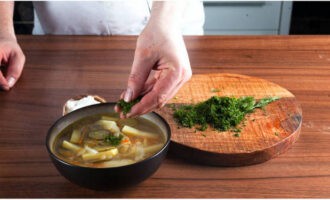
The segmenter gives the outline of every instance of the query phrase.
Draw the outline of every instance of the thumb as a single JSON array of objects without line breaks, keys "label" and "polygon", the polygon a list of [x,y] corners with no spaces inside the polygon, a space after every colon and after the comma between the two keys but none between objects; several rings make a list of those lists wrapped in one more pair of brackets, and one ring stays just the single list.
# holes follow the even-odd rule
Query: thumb
[{"label": "thumb", "polygon": [[[124,101],[129,102],[134,99],[135,99],[139,96],[143,89],[146,81],[147,80],[152,69],[154,65],[153,58],[152,60],[150,56],[145,56],[146,53],[141,53],[141,50],[137,49],[136,49],[131,71],[128,80],[127,88],[124,94]],[[149,51],[147,50],[142,50],[145,51]]]},{"label": "thumb", "polygon": [[22,72],[24,65],[25,61],[25,57],[23,53],[19,52],[20,53],[14,53],[16,54],[12,55],[9,61],[8,66],[6,77],[7,82],[9,87],[12,88],[19,78]]}]

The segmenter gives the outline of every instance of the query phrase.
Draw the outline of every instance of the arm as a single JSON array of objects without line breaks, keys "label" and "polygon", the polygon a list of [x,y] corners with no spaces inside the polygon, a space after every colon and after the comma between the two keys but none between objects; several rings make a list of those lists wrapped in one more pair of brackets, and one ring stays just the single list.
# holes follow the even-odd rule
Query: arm
[{"label": "arm", "polygon": [[152,7],[151,15],[150,18],[149,23],[154,23],[154,22],[160,25],[160,27],[166,28],[169,26],[180,28],[180,26],[183,14],[184,11],[186,6],[186,2],[184,0],[182,1],[177,1],[179,2],[171,1],[154,1]]},{"label": "arm", "polygon": [[25,57],[21,49],[17,43],[13,25],[13,18],[14,2],[0,2],[0,14],[1,12],[0,19],[0,65],[5,67],[5,69],[1,69],[0,74],[0,84],[1,88],[5,90],[9,90],[16,82],[20,76],[25,62]]},{"label": "arm", "polygon": [[0,16],[0,24],[1,28],[0,31],[0,35],[1,39],[5,39],[3,38],[14,40],[16,41],[16,39],[13,26],[13,18],[14,2],[0,2],[0,13],[2,13]]},{"label": "arm", "polygon": [[163,2],[154,2],[152,8],[151,16],[149,21],[145,28],[138,38],[134,59],[128,81],[127,90],[120,96],[127,102],[133,100],[143,94],[141,101],[132,108],[131,112],[126,115],[130,117],[147,113],[157,108],[164,106],[166,102],[172,98],[185,82],[189,80],[192,74],[189,60],[187,52],[180,29],[182,14],[185,8],[185,1],[165,1]]}]

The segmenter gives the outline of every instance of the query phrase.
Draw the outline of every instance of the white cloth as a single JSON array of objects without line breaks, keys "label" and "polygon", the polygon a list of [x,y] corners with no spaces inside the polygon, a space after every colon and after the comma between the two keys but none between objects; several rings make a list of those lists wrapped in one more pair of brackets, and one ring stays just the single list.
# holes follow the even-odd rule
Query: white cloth
[{"label": "white cloth", "polygon": [[[63,35],[139,35],[149,20],[151,4],[148,0],[142,0],[138,1],[94,1],[70,2],[56,1],[43,1],[33,2],[35,10],[35,24],[33,34],[38,35],[48,34]],[[188,5],[183,15],[182,32],[185,35],[203,35],[204,15],[203,3],[199,1],[194,0],[189,2]]]}]

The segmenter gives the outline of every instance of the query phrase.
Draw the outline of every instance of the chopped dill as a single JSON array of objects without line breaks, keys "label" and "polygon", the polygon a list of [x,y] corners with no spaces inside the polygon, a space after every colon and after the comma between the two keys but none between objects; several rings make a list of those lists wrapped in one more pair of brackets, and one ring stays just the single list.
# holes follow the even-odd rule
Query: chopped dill
[{"label": "chopped dill", "polygon": [[174,112],[176,110],[175,105],[176,104],[170,104],[168,105]]},{"label": "chopped dill", "polygon": [[130,112],[131,108],[136,104],[143,98],[141,97],[139,97],[134,100],[130,102],[127,102],[122,99],[117,102],[117,104],[121,109],[122,111],[125,115]]},{"label": "chopped dill", "polygon": [[237,133],[241,132],[241,129],[234,127],[236,128],[231,129],[231,132],[236,132]]},{"label": "chopped dill", "polygon": [[113,135],[109,135],[105,137],[104,141],[109,144],[114,146],[118,146],[121,142],[122,138],[123,140],[123,135],[120,135],[117,137]]},{"label": "chopped dill", "polygon": [[199,103],[195,105],[183,105],[174,111],[174,117],[181,126],[190,128],[194,127],[199,130],[203,131],[207,129],[208,126],[210,126],[216,130],[221,131],[226,131],[230,129],[235,128],[244,118],[246,114],[253,112],[254,109],[258,108],[262,108],[271,102],[276,100],[279,98],[275,97],[266,98],[256,101],[252,96],[238,98],[232,97],[224,97],[214,96],[209,99],[203,102]]},{"label": "chopped dill", "polygon": [[240,133],[236,133],[232,135],[235,137],[240,137]]}]

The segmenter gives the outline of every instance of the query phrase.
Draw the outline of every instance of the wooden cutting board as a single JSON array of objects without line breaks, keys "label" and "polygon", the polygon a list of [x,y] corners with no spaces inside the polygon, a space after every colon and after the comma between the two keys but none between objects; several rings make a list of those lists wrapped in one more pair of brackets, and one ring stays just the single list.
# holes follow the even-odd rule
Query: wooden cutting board
[{"label": "wooden cutting board", "polygon": [[[261,163],[273,158],[286,151],[297,139],[300,132],[302,121],[302,110],[294,95],[287,90],[274,83],[258,78],[234,74],[205,74],[201,75],[193,75],[192,79],[180,89],[175,98],[170,101],[168,105],[157,111],[162,116],[166,119],[171,128],[172,134],[170,151],[177,156],[193,161],[209,165],[230,166],[240,166]],[[265,97],[276,96],[281,97],[280,99],[267,105],[264,109],[257,109],[252,113],[246,116],[245,126],[241,130],[239,137],[235,137],[233,132],[228,131],[224,132],[219,132],[209,127],[206,131],[197,131],[193,128],[184,128],[179,126],[175,121],[173,117],[173,111],[169,104],[189,104],[204,101],[215,95],[222,96],[231,96],[235,97],[250,96],[260,99]]]}]

